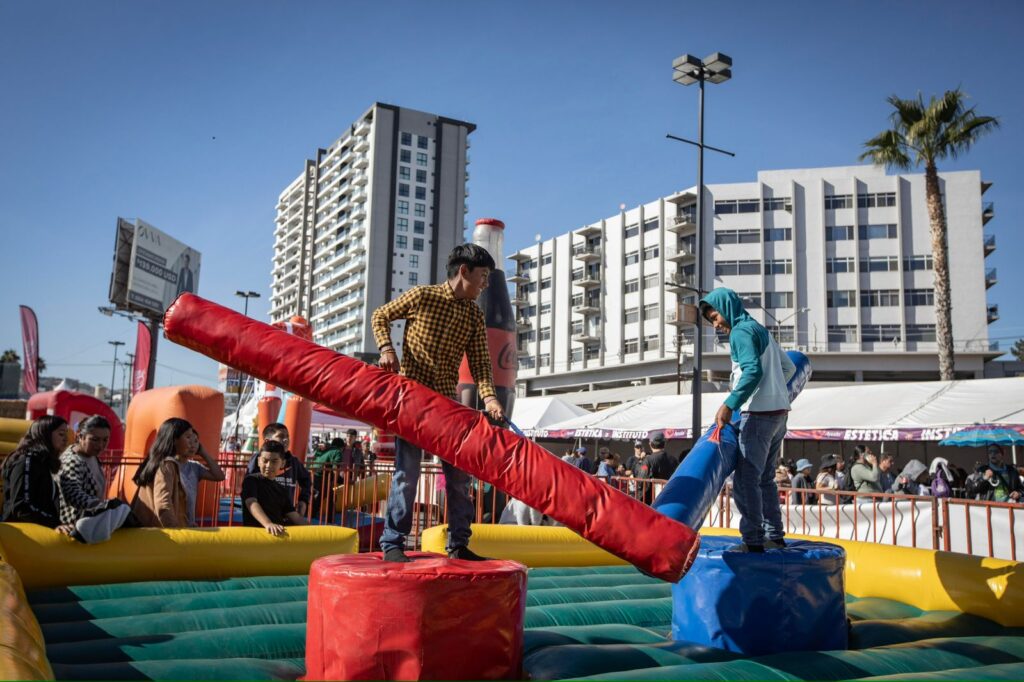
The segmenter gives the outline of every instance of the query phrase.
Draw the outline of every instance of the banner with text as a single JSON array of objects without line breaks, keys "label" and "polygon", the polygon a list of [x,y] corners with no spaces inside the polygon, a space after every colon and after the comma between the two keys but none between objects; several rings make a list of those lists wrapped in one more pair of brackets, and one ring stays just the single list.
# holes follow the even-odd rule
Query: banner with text
[{"label": "banner with text", "polygon": [[137,220],[132,250],[127,290],[127,300],[129,307],[140,311],[162,315],[177,296],[185,292],[198,293],[201,258],[200,253],[141,220]]}]

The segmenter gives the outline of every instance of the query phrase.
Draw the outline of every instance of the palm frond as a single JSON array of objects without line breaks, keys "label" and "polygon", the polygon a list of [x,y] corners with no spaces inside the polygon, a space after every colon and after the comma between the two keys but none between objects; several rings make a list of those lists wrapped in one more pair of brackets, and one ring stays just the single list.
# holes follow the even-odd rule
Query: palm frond
[{"label": "palm frond", "polygon": [[892,95],[886,99],[888,103],[893,106],[894,110],[890,117],[892,123],[895,129],[899,129],[908,130],[924,116],[925,110],[922,99],[902,99],[895,95]]},{"label": "palm frond", "polygon": [[941,124],[950,124],[964,114],[964,109],[966,96],[958,88],[954,90],[946,91],[941,98],[932,98],[928,106],[929,116],[935,119],[935,121]]},{"label": "palm frond", "polygon": [[966,117],[947,127],[944,136],[944,145],[950,158],[955,159],[962,153],[968,151],[970,147],[982,137],[1000,127],[1000,123],[997,117],[975,115],[972,108]]},{"label": "palm frond", "polygon": [[903,135],[899,130],[887,130],[864,143],[865,150],[857,159],[861,161],[868,160],[877,165],[895,169],[905,170],[911,168],[911,161],[907,153],[907,145]]}]

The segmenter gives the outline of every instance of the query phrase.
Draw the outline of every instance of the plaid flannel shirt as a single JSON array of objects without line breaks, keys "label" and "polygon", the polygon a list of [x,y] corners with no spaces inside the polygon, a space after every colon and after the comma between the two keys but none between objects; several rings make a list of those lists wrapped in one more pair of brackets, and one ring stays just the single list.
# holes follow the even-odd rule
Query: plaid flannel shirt
[{"label": "plaid flannel shirt", "polygon": [[447,397],[455,398],[460,364],[464,355],[468,356],[470,370],[477,384],[479,397],[483,399],[496,395],[493,380],[484,315],[474,300],[456,298],[448,282],[436,285],[414,287],[396,299],[380,307],[373,313],[371,324],[378,348],[391,347],[390,324],[396,320],[406,319],[401,364],[401,374],[422,384]]}]

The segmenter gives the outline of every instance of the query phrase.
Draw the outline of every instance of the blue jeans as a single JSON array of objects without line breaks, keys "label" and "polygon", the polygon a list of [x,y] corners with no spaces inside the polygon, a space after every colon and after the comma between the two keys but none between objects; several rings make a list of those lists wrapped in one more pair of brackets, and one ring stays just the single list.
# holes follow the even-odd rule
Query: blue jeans
[{"label": "blue jeans", "polygon": [[[379,543],[382,550],[386,551],[393,548],[404,549],[406,537],[412,529],[414,503],[421,469],[422,449],[400,438],[395,439],[395,470],[388,499],[384,530]],[[442,470],[445,477],[448,514],[448,529],[447,550],[468,546],[471,533],[470,525],[474,515],[474,506],[469,496],[470,476],[446,462],[442,462]]]},{"label": "blue jeans", "polygon": [[733,482],[733,498],[741,515],[740,530],[743,541],[748,545],[763,545],[766,537],[772,540],[781,540],[786,532],[783,524],[775,475],[783,440],[787,430],[788,414],[774,415],[748,414],[742,416],[739,433],[739,450]]}]

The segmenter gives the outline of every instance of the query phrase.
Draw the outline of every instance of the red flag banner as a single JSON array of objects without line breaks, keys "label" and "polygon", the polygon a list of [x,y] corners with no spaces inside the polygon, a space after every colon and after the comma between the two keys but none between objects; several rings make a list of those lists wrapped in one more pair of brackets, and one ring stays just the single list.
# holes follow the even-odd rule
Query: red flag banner
[{"label": "red flag banner", "polygon": [[38,391],[38,360],[39,356],[38,345],[38,323],[35,313],[30,307],[22,305],[20,309],[21,322],[23,337],[23,383],[24,389],[30,396]]},{"label": "red flag banner", "polygon": [[144,322],[138,322],[136,346],[132,370],[131,396],[133,397],[138,393],[143,391],[147,388],[151,345],[151,332]]}]

